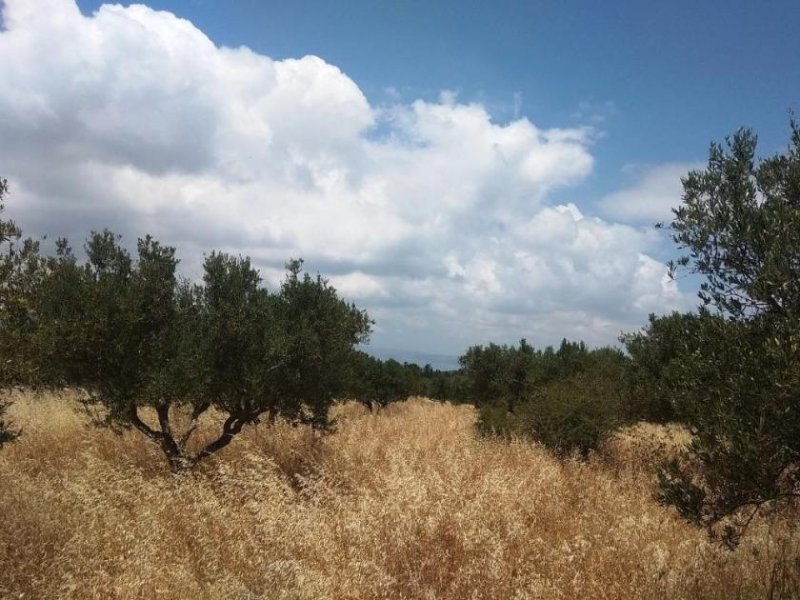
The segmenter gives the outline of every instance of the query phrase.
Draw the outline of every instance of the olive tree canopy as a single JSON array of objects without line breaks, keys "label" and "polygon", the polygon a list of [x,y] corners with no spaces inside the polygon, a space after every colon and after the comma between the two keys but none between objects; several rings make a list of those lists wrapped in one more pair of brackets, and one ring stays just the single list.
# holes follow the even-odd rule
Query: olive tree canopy
[{"label": "olive tree canopy", "polygon": [[684,199],[668,229],[683,254],[671,265],[674,270],[685,269],[704,277],[699,294],[704,306],[699,317],[680,340],[683,346],[666,375],[676,415],[691,427],[696,436],[685,461],[675,463],[661,476],[662,500],[675,506],[689,519],[712,528],[724,520],[722,532],[726,541],[734,547],[744,525],[760,510],[778,506],[800,495],[800,129],[793,120],[788,151],[765,159],[756,159],[756,135],[744,128],[727,140],[727,145],[712,144],[707,169],[691,172],[683,179]]},{"label": "olive tree canopy", "polygon": [[[206,257],[202,282],[194,285],[177,277],[175,250],[147,237],[139,240],[135,261],[110,231],[92,233],[85,246],[87,260],[81,265],[64,239],[57,242],[57,256],[48,260],[36,300],[37,330],[36,338],[43,378],[52,383],[78,385],[89,392],[89,403],[104,406],[107,425],[133,427],[160,446],[174,471],[190,467],[229,444],[245,425],[278,416],[324,429],[328,424],[328,410],[335,397],[345,388],[358,343],[367,340],[371,323],[366,313],[343,301],[325,279],[302,273],[302,261],[290,261],[283,283],[277,291],[267,290],[249,259],[216,252]],[[225,416],[218,437],[190,452],[188,443],[202,415],[213,408]],[[189,413],[188,423],[178,431],[175,418],[177,406]],[[157,418],[148,422],[141,409],[151,407]]]}]

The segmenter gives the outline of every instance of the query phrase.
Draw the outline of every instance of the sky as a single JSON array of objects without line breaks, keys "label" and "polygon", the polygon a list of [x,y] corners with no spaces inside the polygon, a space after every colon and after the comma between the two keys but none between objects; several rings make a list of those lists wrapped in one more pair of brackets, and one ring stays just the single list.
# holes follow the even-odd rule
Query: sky
[{"label": "sky", "polygon": [[154,0],[147,5],[113,5],[87,0],[5,0],[0,33],[0,174],[11,184],[7,210],[31,236],[69,237],[77,248],[92,229],[112,228],[131,248],[146,232],[177,248],[184,276],[201,277],[203,254],[215,249],[251,256],[269,287],[278,285],[289,257],[304,257],[307,269],[327,277],[342,296],[367,309],[376,323],[369,348],[377,354],[450,365],[470,344],[526,340],[539,347],[568,338],[602,346],[643,325],[648,314],[691,309],[695,304],[696,280],[670,281],[664,263],[678,252],[653,223],[668,220],[681,199],[681,176],[705,163],[709,145],[745,125],[759,133],[761,156],[783,151],[788,143],[790,110],[800,111],[800,3],[794,1],[552,2],[403,1],[291,2],[184,0]]}]

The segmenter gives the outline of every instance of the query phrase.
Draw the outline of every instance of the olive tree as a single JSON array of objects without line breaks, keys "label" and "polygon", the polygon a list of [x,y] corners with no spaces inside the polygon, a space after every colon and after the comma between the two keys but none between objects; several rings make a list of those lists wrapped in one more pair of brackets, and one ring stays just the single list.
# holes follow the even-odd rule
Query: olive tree
[{"label": "olive tree", "polygon": [[680,341],[683,346],[666,373],[676,416],[690,426],[696,438],[684,459],[674,463],[661,474],[661,500],[676,506],[684,516],[721,534],[730,546],[735,546],[743,527],[759,512],[793,501],[800,493],[800,130],[793,120],[788,152],[760,160],[755,157],[756,137],[750,130],[740,130],[723,145],[712,144],[707,169],[691,172],[683,179],[684,199],[668,229],[683,253],[671,266],[704,276],[700,291],[704,318],[697,319]]},{"label": "olive tree", "polygon": [[[92,234],[85,247],[87,261],[80,265],[64,240],[58,243],[57,256],[49,261],[37,303],[42,369],[49,381],[82,386],[89,393],[87,403],[105,408],[104,424],[136,429],[160,447],[174,472],[189,468],[228,445],[245,425],[278,416],[324,429],[328,424],[328,408],[344,385],[356,344],[366,339],[371,325],[366,313],[342,301],[324,279],[303,274],[300,261],[290,261],[282,287],[274,293],[265,288],[249,259],[214,252],[205,258],[203,282],[195,285],[177,277],[175,250],[147,237],[138,241],[136,261],[120,244],[118,237],[107,231]],[[213,408],[225,417],[217,437],[192,451],[190,441],[202,415]],[[178,428],[178,413],[189,413],[186,426]],[[156,416],[148,421],[146,407]]]},{"label": "olive tree", "polygon": [[[17,335],[21,328],[12,325],[26,320],[27,315],[21,293],[27,272],[25,268],[35,247],[29,240],[20,247],[21,230],[13,221],[0,219],[0,305],[0,331],[3,335],[0,347],[0,394],[5,395],[11,386],[23,383],[24,366],[28,348]],[[4,397],[0,397],[0,447],[16,439],[20,432],[3,418],[10,404]],[[7,180],[0,178],[0,214],[4,209],[4,200],[8,190]]]}]

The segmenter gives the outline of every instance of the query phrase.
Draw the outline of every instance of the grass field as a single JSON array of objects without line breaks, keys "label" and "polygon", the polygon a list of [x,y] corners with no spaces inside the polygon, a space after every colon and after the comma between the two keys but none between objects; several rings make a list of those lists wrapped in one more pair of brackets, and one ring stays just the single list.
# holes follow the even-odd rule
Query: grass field
[{"label": "grass field", "polygon": [[780,517],[757,522],[734,554],[709,543],[704,534],[653,501],[653,464],[686,436],[682,432],[643,425],[620,435],[587,464],[557,461],[535,444],[479,440],[473,434],[474,409],[419,400],[393,405],[373,416],[354,403],[338,407],[338,432],[322,439],[303,428],[258,426],[249,428],[224,451],[188,475],[171,476],[160,452],[135,431],[120,435],[90,427],[70,395],[18,395],[10,415],[25,431],[19,442],[0,449],[0,598],[236,598],[336,598],[518,598],[569,599],[786,598],[798,596],[800,533]]}]

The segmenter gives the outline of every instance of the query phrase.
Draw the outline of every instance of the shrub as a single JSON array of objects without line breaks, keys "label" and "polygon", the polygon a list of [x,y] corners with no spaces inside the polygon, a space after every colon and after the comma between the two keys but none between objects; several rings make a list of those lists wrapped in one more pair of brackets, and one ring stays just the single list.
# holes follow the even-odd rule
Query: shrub
[{"label": "shrub", "polygon": [[540,442],[560,456],[568,456],[576,453],[585,459],[624,421],[623,410],[624,388],[621,384],[626,366],[626,360],[618,351],[602,349],[588,353],[581,367],[582,371],[550,380],[537,387],[523,400],[516,403],[514,412],[509,411],[505,402],[486,402],[479,406],[478,430],[483,434],[507,436],[514,435],[528,436]]},{"label": "shrub", "polygon": [[552,382],[543,388],[536,396],[535,400],[521,406],[519,417],[533,437],[562,457],[577,452],[583,459],[587,459],[591,451],[597,450],[601,444],[621,423],[619,412],[619,402],[612,385],[605,385],[599,378],[583,375],[579,375]]},{"label": "shrub", "polygon": [[648,325],[638,332],[623,335],[620,339],[624,344],[631,359],[628,373],[629,393],[628,412],[631,419],[640,419],[658,423],[665,423],[675,420],[677,416],[674,407],[674,391],[669,381],[671,369],[679,368],[679,361],[685,354],[697,351],[698,336],[692,334],[700,325],[701,320],[708,317],[707,313],[698,314],[674,312],[666,316],[650,315]]}]

